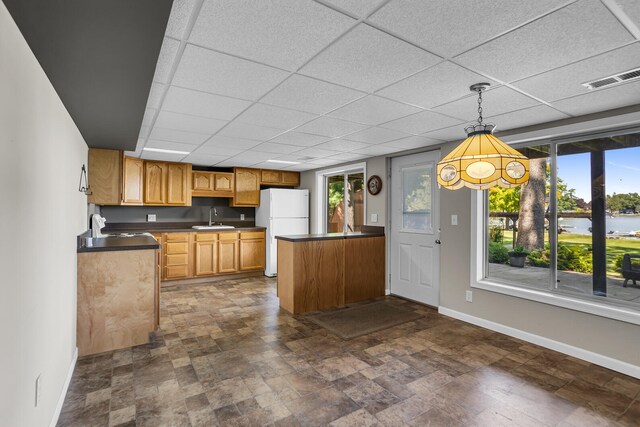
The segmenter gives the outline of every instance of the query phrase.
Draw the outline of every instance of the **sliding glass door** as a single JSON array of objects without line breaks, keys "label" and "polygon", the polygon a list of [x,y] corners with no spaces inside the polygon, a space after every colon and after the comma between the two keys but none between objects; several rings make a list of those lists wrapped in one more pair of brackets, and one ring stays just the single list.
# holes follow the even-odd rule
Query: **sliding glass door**
[{"label": "sliding glass door", "polygon": [[364,174],[361,170],[329,175],[325,175],[326,189],[325,199],[326,207],[326,231],[330,233],[335,232],[347,232],[360,231],[365,219],[364,204]]}]

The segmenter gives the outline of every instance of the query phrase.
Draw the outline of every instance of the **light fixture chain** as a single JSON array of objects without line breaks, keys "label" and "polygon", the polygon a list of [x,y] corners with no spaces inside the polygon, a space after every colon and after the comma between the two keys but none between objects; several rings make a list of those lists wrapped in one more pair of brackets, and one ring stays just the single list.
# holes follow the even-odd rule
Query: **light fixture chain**
[{"label": "light fixture chain", "polygon": [[482,88],[479,88],[478,91],[478,96],[479,94],[478,101],[478,115],[479,113],[478,122],[480,124],[482,124],[483,119],[482,112],[483,112],[482,105]]}]

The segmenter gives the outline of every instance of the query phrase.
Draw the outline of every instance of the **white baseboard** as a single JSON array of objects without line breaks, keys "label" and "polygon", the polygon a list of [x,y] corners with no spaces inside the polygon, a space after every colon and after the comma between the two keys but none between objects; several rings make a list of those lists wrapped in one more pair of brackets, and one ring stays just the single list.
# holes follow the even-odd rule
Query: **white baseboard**
[{"label": "white baseboard", "polygon": [[516,338],[581,359],[636,378],[640,379],[640,366],[635,365],[564,343],[517,329],[501,324],[443,307],[438,308],[439,313],[444,315]]},{"label": "white baseboard", "polygon": [[60,396],[54,413],[49,427],[55,427],[58,421],[70,383],[76,364],[78,357],[78,349],[76,346],[72,359],[71,363],[69,367],[66,379]]}]

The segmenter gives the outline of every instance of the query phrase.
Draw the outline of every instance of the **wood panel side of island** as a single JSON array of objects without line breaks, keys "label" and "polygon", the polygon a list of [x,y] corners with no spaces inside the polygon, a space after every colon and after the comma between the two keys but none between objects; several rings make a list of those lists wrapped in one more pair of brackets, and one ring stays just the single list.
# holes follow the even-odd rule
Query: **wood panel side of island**
[{"label": "wood panel side of island", "polygon": [[77,343],[80,356],[89,355],[142,344],[149,342],[149,333],[156,329],[158,296],[157,265],[157,250],[129,250],[125,251],[107,251],[78,253],[77,322]]},{"label": "wood panel side of island", "polygon": [[347,304],[383,296],[385,295],[385,268],[386,264],[385,253],[385,236],[362,238],[345,240],[345,265],[349,267],[345,269],[345,303]]},{"label": "wood panel side of island", "polygon": [[294,285],[295,281],[294,274],[295,257],[294,252],[296,244],[292,242],[278,239],[277,244],[277,270],[278,274],[277,279],[277,294],[281,307],[290,313],[294,313]]},{"label": "wood panel side of island", "polygon": [[344,305],[344,239],[334,240],[319,240],[296,243],[295,248],[294,269],[295,273],[294,304],[294,313],[304,313]]}]

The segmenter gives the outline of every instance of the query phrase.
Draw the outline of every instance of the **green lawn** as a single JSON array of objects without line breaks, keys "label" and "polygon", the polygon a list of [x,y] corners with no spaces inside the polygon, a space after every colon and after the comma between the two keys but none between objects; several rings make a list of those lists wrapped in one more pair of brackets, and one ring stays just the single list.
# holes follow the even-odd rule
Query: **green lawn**
[{"label": "green lawn", "polygon": [[[613,260],[619,255],[627,253],[640,253],[640,239],[633,240],[631,239],[614,239],[608,238],[606,243],[607,247],[607,262],[608,266],[607,271],[608,275],[618,277],[622,275],[614,269]],[[559,235],[559,242],[568,245],[580,245],[586,248],[591,247],[591,236],[589,235],[563,233]],[[505,246],[512,247],[512,233],[506,230],[503,241]],[[545,233],[545,242],[548,242],[548,235]]]}]

